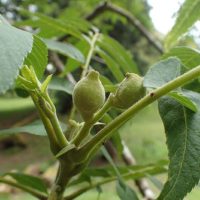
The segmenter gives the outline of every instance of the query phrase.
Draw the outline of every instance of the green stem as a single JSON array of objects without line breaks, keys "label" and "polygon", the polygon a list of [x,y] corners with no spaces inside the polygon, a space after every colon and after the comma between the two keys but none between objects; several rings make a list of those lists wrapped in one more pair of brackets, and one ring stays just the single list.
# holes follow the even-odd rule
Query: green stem
[{"label": "green stem", "polygon": [[[46,92],[44,97],[49,104],[51,108],[51,111],[49,115],[47,115],[47,116],[51,122],[52,125],[54,129],[54,131],[56,134],[57,139],[61,147],[62,148],[68,145],[69,144],[62,130],[59,122],[58,119],[56,112],[56,109],[52,101],[47,92]],[[42,108],[47,111],[49,109],[46,105],[44,101],[44,106]]]},{"label": "green stem", "polygon": [[72,169],[72,165],[70,168],[70,163],[66,163],[65,160],[62,164],[60,161],[59,166],[59,168],[57,172],[57,176],[55,181],[50,191],[50,193],[48,199],[49,200],[63,200],[63,195],[65,190],[68,183],[71,178],[71,177],[70,173]]},{"label": "green stem", "polygon": [[121,114],[116,118],[100,131],[85,144],[79,149],[82,156],[91,154],[90,155],[94,153],[103,142],[112,136],[113,131],[117,130],[123,124],[136,114],[138,112],[159,98],[165,95],[169,92],[181,86],[186,84],[187,82],[192,80],[200,76],[200,66],[197,67],[187,72],[173,80],[147,94],[147,95],[132,106]]},{"label": "green stem", "polygon": [[[155,171],[154,167],[149,167],[149,170],[148,168],[143,170],[139,170],[135,172],[129,172],[121,175],[122,178],[127,180],[130,179],[137,179],[142,178],[147,174],[155,175],[156,174],[160,174],[165,172],[168,170],[163,166],[159,167],[155,167],[156,169]],[[64,200],[70,200],[74,199],[84,193],[91,189],[95,188],[104,184],[117,180],[120,177],[116,176],[112,176],[114,177],[105,178],[102,180],[95,183],[91,183],[90,185],[83,187],[80,189],[69,195],[64,198]]]},{"label": "green stem", "polygon": [[77,135],[72,142],[73,143],[77,146],[80,145],[80,144],[83,140],[89,133],[90,130],[96,122],[100,120],[105,113],[109,110],[112,105],[112,96],[109,96],[107,100],[101,109],[96,113],[92,119],[84,123],[83,127],[81,128],[79,133]]},{"label": "green stem", "polygon": [[0,177],[0,182],[3,183],[13,186],[27,192],[40,199],[47,199],[47,194],[41,192],[32,188],[26,186],[18,183],[11,180],[8,180],[4,178]]},{"label": "green stem", "polygon": [[110,182],[117,180],[118,177],[111,177],[109,178],[105,178],[104,180],[94,183],[93,183],[88,186],[83,187],[75,192],[65,197],[64,200],[71,200],[75,198],[88,191],[89,190],[90,190],[94,188]]},{"label": "green stem", "polygon": [[60,150],[59,144],[57,139],[56,136],[54,129],[49,119],[45,114],[43,110],[41,108],[38,102],[38,100],[37,96],[33,93],[31,93],[31,96],[34,103],[39,113],[41,119],[44,125],[44,126],[49,138],[51,150],[52,151],[54,155]]},{"label": "green stem", "polygon": [[61,147],[62,148],[68,145],[69,143],[66,138],[62,130],[56,114],[55,112],[54,114],[50,119],[52,125],[56,134],[57,139],[59,142],[59,144]]},{"label": "green stem", "polygon": [[[33,93],[31,93],[31,96],[35,105],[39,112],[40,116],[42,120],[46,130],[48,134],[51,146],[52,152],[55,154],[61,149],[69,144],[63,133],[58,120],[56,113],[55,108],[53,104],[50,99],[49,97],[48,102],[46,102],[47,99],[42,99],[45,97],[39,97],[37,96]],[[49,104],[50,106],[49,108],[48,106]]]},{"label": "green stem", "polygon": [[82,70],[81,78],[85,77],[86,73],[87,73],[90,62],[94,52],[96,42],[98,38],[99,34],[97,31],[93,36],[93,37],[90,44],[90,49],[87,56],[85,64],[83,67],[83,72]]}]

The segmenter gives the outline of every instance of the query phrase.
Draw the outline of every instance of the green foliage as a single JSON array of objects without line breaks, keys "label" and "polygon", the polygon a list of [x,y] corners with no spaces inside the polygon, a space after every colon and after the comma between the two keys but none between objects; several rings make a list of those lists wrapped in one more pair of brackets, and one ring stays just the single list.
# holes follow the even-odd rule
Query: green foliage
[{"label": "green foliage", "polygon": [[66,79],[66,78],[53,77],[51,81],[48,86],[48,89],[53,90],[62,91],[67,93],[68,94],[72,94],[74,86],[74,85],[67,80]]},{"label": "green foliage", "polygon": [[41,37],[47,38],[51,38],[57,36],[62,36],[66,34],[68,34],[78,38],[82,38],[81,33],[81,29],[80,31],[79,26],[74,26],[73,22],[71,23],[66,23],[58,19],[55,19],[51,17],[44,15],[40,13],[32,13],[27,11],[23,9],[21,9],[20,12],[22,15],[31,17],[31,19],[22,22],[16,23],[17,26],[22,25],[28,25],[34,28],[39,28],[39,33],[37,34]]},{"label": "green foliage", "polygon": [[26,66],[31,66],[33,67],[36,74],[39,79],[41,79],[43,75],[48,61],[47,57],[48,53],[47,48],[43,41],[38,37],[34,35],[33,36],[33,44],[31,52],[29,53],[25,59],[23,64],[28,65]]},{"label": "green foliage", "polygon": [[102,75],[101,74],[100,79],[104,87],[106,92],[115,92],[115,91],[117,87],[117,85],[115,85],[106,77]]},{"label": "green foliage", "polygon": [[169,33],[166,38],[165,44],[166,48],[168,48],[172,46],[183,34],[187,32],[190,27],[200,18],[200,12],[199,14],[200,6],[200,1],[198,0],[185,0],[185,1],[180,10],[178,13],[178,16],[175,24],[172,29]]},{"label": "green foliage", "polygon": [[37,177],[28,175],[22,173],[10,172],[12,173],[7,173],[4,175],[9,176],[16,180],[17,182],[18,183],[27,187],[34,188],[34,189],[46,194],[47,194],[47,187],[42,179],[41,179]]},{"label": "green foliage", "polygon": [[77,48],[70,44],[56,41],[52,40],[49,40],[45,39],[42,41],[44,41],[48,48],[49,49],[54,51],[71,58],[80,62],[80,63],[84,63],[85,59],[83,55]]},{"label": "green foliage", "polygon": [[[169,166],[168,179],[158,199],[175,200],[183,199],[188,192],[190,192],[193,187],[198,184],[200,178],[199,167],[200,163],[199,160],[200,146],[199,148],[200,128],[199,123],[200,117],[200,113],[198,110],[196,113],[184,107],[179,103],[175,101],[169,97],[164,97],[159,100],[159,108],[160,114],[164,124],[167,139],[167,143],[169,151],[169,156],[170,162]],[[194,92],[188,91],[187,94],[199,107],[200,104],[200,95]]]},{"label": "green foliage", "polygon": [[183,90],[179,91],[173,91],[169,93],[169,96],[173,98],[180,103],[191,110],[195,112],[197,112],[198,109],[196,104],[187,96],[187,90],[186,92]]},{"label": "green foliage", "polygon": [[112,74],[118,82],[122,81],[124,78],[124,76],[121,70],[120,69],[119,65],[112,57],[100,50],[98,50],[98,54],[103,58],[107,66],[111,72]]},{"label": "green foliage", "polygon": [[176,78],[176,77],[180,75],[181,71],[181,64],[179,60],[175,58],[171,58],[164,60],[157,63],[152,66],[146,74],[144,78],[144,86],[148,88],[157,88]]},{"label": "green foliage", "polygon": [[32,134],[41,136],[45,136],[47,135],[43,125],[41,121],[36,121],[38,122],[34,122],[22,127],[17,127],[13,128],[5,129],[0,130],[0,134],[1,136],[4,135],[16,134],[21,133],[23,132]]},{"label": "green foliage", "polygon": [[121,200],[138,200],[138,198],[136,194],[133,190],[133,189],[129,187],[129,186],[122,183],[123,182],[118,181],[116,187],[117,193]]},{"label": "green foliage", "polygon": [[4,93],[13,86],[16,78],[19,73],[19,68],[25,63],[33,66],[36,73],[39,78],[41,78],[47,63],[47,52],[46,47],[41,40],[37,37],[27,32],[18,29],[11,26],[7,24],[0,24],[1,29],[0,36],[0,47],[1,51],[0,60],[0,67],[1,71],[0,78],[0,93]]},{"label": "green foliage", "polygon": [[117,193],[121,200],[138,200],[138,198],[134,190],[127,185],[126,184],[123,179],[119,171],[117,166],[116,166],[108,152],[105,148],[106,147],[102,147],[101,149],[104,155],[112,167],[118,178],[117,184],[116,187]]},{"label": "green foliage", "polygon": [[3,93],[13,86],[14,82],[17,77],[19,69],[22,65],[24,61],[24,59],[28,54],[31,51],[33,43],[33,38],[31,34],[20,30],[13,27],[9,25],[1,24],[0,25],[1,30],[0,33],[0,48],[1,52],[0,57],[0,72],[1,70],[0,77],[0,93]]},{"label": "green foliage", "polygon": [[[115,40],[105,35],[100,35],[99,39],[97,43],[97,44],[100,48],[103,51],[111,57],[112,57],[119,66],[123,72],[123,73],[130,72],[137,73],[138,71],[136,63],[134,61],[131,56],[125,49],[122,45],[121,45]],[[98,49],[97,50],[98,52]]]},{"label": "green foliage", "polygon": [[187,69],[190,69],[196,67],[198,65],[200,65],[200,52],[197,50],[192,48],[186,47],[175,47],[171,49],[161,57],[164,59],[165,59],[169,57],[177,57]]},{"label": "green foliage", "polygon": [[[151,67],[147,73],[144,78],[144,86],[148,88],[156,88],[160,87],[165,84],[179,76],[180,76],[181,72],[181,65],[182,63],[177,58],[173,57],[165,60],[163,60],[155,64]],[[197,111],[197,107],[195,103],[191,100],[185,91],[179,88],[177,91],[171,91],[168,95],[175,99],[176,100],[183,105],[195,112]]]},{"label": "green foliage", "polygon": [[[66,75],[66,74],[74,71],[81,66],[83,66],[79,64],[81,63],[73,59],[69,58],[67,61],[64,71],[63,70],[62,75]],[[89,50],[89,43],[85,40],[79,40],[74,46],[82,53],[85,58]]]},{"label": "green foliage", "polygon": [[[163,160],[159,161],[154,163],[155,164],[140,165],[122,166],[118,166],[118,170],[122,176],[126,175],[127,174],[131,171],[135,172],[133,173],[135,174],[131,175],[130,174],[131,178],[136,179],[139,177],[145,176],[145,174],[149,174],[151,175],[158,174],[162,173],[166,171],[166,167],[169,161]],[[113,168],[113,167],[107,166],[109,167],[95,168],[89,168],[84,171],[81,177],[87,176],[96,177],[111,177],[115,175],[117,174]],[[128,179],[128,176],[127,177]]]},{"label": "green foliage", "polygon": [[[27,125],[20,127],[15,127],[7,129],[4,129],[0,130],[0,136],[10,135],[15,134],[23,133],[27,133],[40,136],[47,136],[47,134],[43,124],[42,121],[39,120],[31,123],[30,123]],[[67,128],[65,124],[63,123],[61,123],[61,125],[63,129],[63,131],[66,131]]]}]

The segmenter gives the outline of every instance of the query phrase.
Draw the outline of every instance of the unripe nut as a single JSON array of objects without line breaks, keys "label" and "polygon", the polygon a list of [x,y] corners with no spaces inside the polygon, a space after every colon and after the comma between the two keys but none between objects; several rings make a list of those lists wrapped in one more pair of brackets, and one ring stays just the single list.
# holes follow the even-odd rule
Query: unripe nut
[{"label": "unripe nut", "polygon": [[113,106],[118,108],[125,109],[129,108],[129,107],[135,103],[145,95],[146,91],[144,87],[143,86],[143,78],[136,74],[132,73],[128,73],[127,72],[126,77],[120,84],[113,98]]},{"label": "unripe nut", "polygon": [[73,97],[73,102],[75,106],[80,113],[84,121],[87,121],[92,118],[93,114],[97,112],[103,105],[105,101],[105,91],[103,86],[100,80],[99,79],[99,74],[98,72],[93,70],[94,71],[90,71],[86,77],[82,79],[75,85],[72,97]]}]

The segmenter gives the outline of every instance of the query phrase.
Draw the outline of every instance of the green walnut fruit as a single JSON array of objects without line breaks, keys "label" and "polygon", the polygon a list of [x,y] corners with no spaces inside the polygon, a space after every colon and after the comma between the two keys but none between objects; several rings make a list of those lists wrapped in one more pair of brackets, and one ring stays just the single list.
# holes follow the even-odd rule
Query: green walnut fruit
[{"label": "green walnut fruit", "polygon": [[128,73],[127,72],[126,77],[120,84],[113,98],[113,106],[118,108],[125,109],[129,108],[129,107],[135,103],[145,95],[146,91],[144,87],[143,86],[143,78],[136,74],[132,73]]},{"label": "green walnut fruit", "polygon": [[73,102],[75,106],[80,113],[85,122],[92,118],[93,114],[99,110],[103,105],[105,101],[105,91],[103,86],[100,80],[99,79],[99,73],[96,71],[90,71],[87,76],[79,81],[76,85],[74,89],[72,97],[73,97]]}]

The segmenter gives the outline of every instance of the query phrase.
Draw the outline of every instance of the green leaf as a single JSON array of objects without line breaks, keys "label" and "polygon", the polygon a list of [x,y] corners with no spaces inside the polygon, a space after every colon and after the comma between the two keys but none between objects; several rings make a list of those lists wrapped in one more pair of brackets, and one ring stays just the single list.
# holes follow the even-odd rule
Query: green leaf
[{"label": "green leaf", "polygon": [[68,94],[72,94],[74,86],[73,84],[69,82],[66,78],[63,78],[53,77],[51,81],[48,86],[48,89],[53,90],[62,91],[67,93]]},{"label": "green leaf", "polygon": [[76,149],[76,146],[74,144],[70,144],[68,145],[62,149],[57,153],[55,157],[58,158],[65,154],[71,150]]},{"label": "green leaf", "polygon": [[45,80],[42,84],[41,87],[41,91],[44,93],[47,89],[50,82],[52,78],[52,74],[50,75],[48,75]]},{"label": "green leaf", "polygon": [[198,0],[185,0],[185,1],[180,10],[178,13],[178,17],[177,18],[175,24],[172,29],[169,33],[166,38],[165,45],[168,48],[174,44],[183,34],[187,32],[190,27],[200,18],[200,11],[199,13],[200,7],[200,1]]},{"label": "green leaf", "polygon": [[0,134],[1,136],[4,135],[8,135],[25,132],[28,133],[41,136],[45,136],[47,135],[43,125],[41,121],[37,121],[32,123],[31,123],[22,127],[17,127],[6,129],[0,130]]},{"label": "green leaf", "polygon": [[57,52],[65,56],[67,56],[71,58],[80,62],[80,63],[84,63],[85,59],[83,55],[77,48],[70,44],[56,41],[52,40],[49,40],[45,39],[42,41],[44,41],[48,48],[49,49]]},{"label": "green leaf", "polygon": [[190,69],[195,67],[199,65],[200,65],[200,52],[198,50],[187,47],[176,47],[174,48],[173,48],[168,52],[163,55],[162,58],[165,59],[169,57],[177,57],[182,63],[186,68]]},{"label": "green leaf", "polygon": [[123,182],[123,180],[117,166],[116,165],[113,160],[106,148],[103,146],[101,147],[101,151],[105,157],[112,167],[115,173],[120,181]]},{"label": "green leaf", "polygon": [[196,104],[187,96],[187,90],[186,93],[183,89],[182,91],[173,91],[168,94],[169,96],[173,98],[184,106],[193,111],[193,112],[197,112],[198,109]]},{"label": "green leaf", "polygon": [[131,56],[126,50],[123,46],[114,39],[108,36],[101,34],[98,40],[97,44],[100,48],[102,50],[112,58],[118,64],[125,74],[128,72],[138,73],[138,69],[136,64],[133,60]]},{"label": "green leaf", "polygon": [[47,66],[48,58],[47,59],[48,53],[47,48],[43,41],[38,37],[34,35],[33,36],[33,46],[31,51],[27,56],[24,62],[24,64],[28,66],[32,66],[33,67],[36,74],[39,80],[40,79],[41,79],[44,73],[46,66]]},{"label": "green leaf", "polygon": [[120,181],[118,181],[116,187],[117,193],[121,200],[139,200],[134,190],[127,185],[123,183]]},{"label": "green leaf", "polygon": [[149,69],[144,78],[144,86],[148,88],[157,88],[163,85],[179,76],[181,73],[181,64],[179,60],[173,57],[159,62],[155,64]]},{"label": "green leaf", "polygon": [[0,48],[1,52],[0,57],[0,68],[1,72],[0,77],[0,94],[5,92],[13,86],[14,82],[18,75],[20,67],[24,64],[31,65],[33,66],[38,78],[41,78],[44,72],[44,70],[47,64],[47,49],[44,43],[37,37],[29,33],[13,27],[3,20],[4,18],[1,16],[2,23],[0,23]]},{"label": "green leaf", "polygon": [[103,51],[102,50],[98,50],[98,54],[103,58],[107,66],[117,81],[120,82],[124,79],[124,76],[121,70],[120,71],[120,67],[116,61],[111,57]]},{"label": "green leaf", "polygon": [[9,25],[6,25],[2,23],[0,23],[0,73],[0,94],[5,92],[13,86],[14,82],[17,77],[19,72],[19,68],[21,67],[23,63],[25,58],[32,49],[33,43],[33,36],[29,33],[15,28]]},{"label": "green leaf", "polygon": [[[166,166],[169,163],[166,161],[159,161],[159,162],[152,164],[143,165],[123,166],[118,166],[118,169],[121,174],[126,180],[133,179],[137,179],[148,176],[147,175],[147,174],[152,175],[160,174],[165,172],[167,171]],[[89,168],[85,169],[78,179],[75,180],[70,183],[70,185],[81,183],[88,180],[89,179],[94,178],[98,178],[100,177],[105,178],[112,177],[116,176],[116,172],[114,171],[113,167],[109,166],[110,167],[96,168]],[[124,176],[127,174],[128,174],[128,176]],[[130,173],[131,171],[131,175]]]},{"label": "green leaf", "polygon": [[39,28],[39,32],[38,34],[40,37],[49,38],[57,36],[61,36],[67,34],[69,34],[78,38],[82,38],[81,33],[78,29],[78,27],[74,27],[74,25],[72,24],[67,23],[57,19],[55,19],[49,16],[44,15],[40,13],[32,13],[26,10],[22,9],[20,9],[20,13],[24,16],[29,16],[33,19],[22,22],[17,23],[14,25],[28,25],[33,27],[34,28]]},{"label": "green leaf", "polygon": [[88,33],[86,32],[90,31],[88,30],[92,28],[92,26],[89,21],[85,20],[83,17],[71,15],[72,16],[69,16],[65,17],[67,16],[60,17],[59,15],[59,21],[61,21],[65,23],[69,24],[74,27],[75,27],[82,32]]},{"label": "green leaf", "polygon": [[[199,157],[200,153],[200,122],[200,111],[194,112],[186,108],[182,105],[170,97],[166,96],[159,100],[159,110],[162,120],[164,124],[166,134],[169,153],[170,164],[169,165],[168,179],[164,186],[164,188],[158,198],[160,200],[177,200],[184,199],[187,193],[191,191],[194,186],[198,184],[200,177],[200,170],[199,172],[200,161]],[[187,91],[187,96],[195,102],[198,107],[200,106],[200,94],[191,91]]]},{"label": "green leaf", "polygon": [[123,179],[121,174],[110,155],[107,151],[105,147],[101,147],[101,150],[103,154],[106,158],[112,167],[118,178],[117,186],[116,186],[118,197],[119,195],[120,199],[125,200],[138,200],[137,196],[133,189],[132,189],[128,186],[126,184]]},{"label": "green leaf", "polygon": [[[129,172],[134,172],[133,179],[138,179],[136,178],[146,176],[145,173],[148,174],[154,175],[155,174],[161,173],[161,171],[164,172],[166,171],[166,167],[168,163],[166,160],[162,160],[152,164],[141,165],[123,166],[118,166],[118,171],[123,175],[127,174]],[[117,175],[113,167],[109,166],[107,167],[97,168],[93,168],[91,167],[86,169],[86,170],[82,173],[87,174],[93,177],[105,177]]]},{"label": "green leaf", "polygon": [[[36,135],[41,136],[46,136],[47,134],[43,124],[42,121],[38,120],[36,121],[31,123],[27,125],[21,127],[17,127],[6,129],[0,130],[0,136],[6,135],[10,135],[20,133],[27,133]],[[64,131],[67,129],[66,125],[62,123],[61,122],[61,126]]]},{"label": "green leaf", "polygon": [[37,177],[28,175],[21,173],[17,173],[11,172],[13,173],[7,173],[4,175],[8,175],[15,179],[16,181],[22,185],[26,185],[24,186],[29,187],[44,193],[47,194],[47,188],[42,179],[41,179]]},{"label": "green leaf", "polygon": [[117,87],[117,85],[115,85],[106,77],[102,75],[100,75],[100,79],[104,87],[106,92],[113,92],[114,93],[116,91]]},{"label": "green leaf", "polygon": [[163,183],[157,178],[153,176],[147,175],[148,178],[152,183],[158,190],[162,190],[163,188]]},{"label": "green leaf", "polygon": [[[65,69],[62,73],[62,75],[66,75],[68,72],[72,72],[73,71],[82,65],[79,64],[81,63],[73,59],[69,58],[67,61],[67,65],[66,63]],[[86,57],[89,51],[90,47],[89,43],[85,40],[80,40],[76,45],[75,43],[75,47],[84,55],[84,59]]]},{"label": "green leaf", "polygon": [[[117,151],[118,155],[122,155],[123,149],[124,148],[122,143],[122,139],[119,133],[119,131],[116,131],[113,135],[111,139]],[[113,117],[112,117],[107,113],[103,116],[102,121],[107,124],[113,120]]]}]

